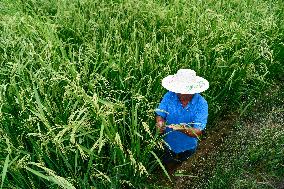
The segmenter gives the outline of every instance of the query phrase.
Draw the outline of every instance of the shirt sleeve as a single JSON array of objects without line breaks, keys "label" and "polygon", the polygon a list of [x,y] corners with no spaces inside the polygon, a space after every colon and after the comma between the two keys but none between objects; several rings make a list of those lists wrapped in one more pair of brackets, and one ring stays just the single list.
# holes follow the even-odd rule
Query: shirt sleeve
[{"label": "shirt sleeve", "polygon": [[170,96],[170,93],[169,92],[165,94],[163,98],[159,104],[159,105],[155,110],[156,115],[159,116],[160,116],[166,120],[168,113],[169,115],[168,110],[168,105],[170,98],[169,100]]},{"label": "shirt sleeve", "polygon": [[197,129],[204,130],[206,126],[208,117],[208,106],[207,101],[203,98],[201,96],[201,98],[196,110],[196,114],[195,114],[193,127]]}]

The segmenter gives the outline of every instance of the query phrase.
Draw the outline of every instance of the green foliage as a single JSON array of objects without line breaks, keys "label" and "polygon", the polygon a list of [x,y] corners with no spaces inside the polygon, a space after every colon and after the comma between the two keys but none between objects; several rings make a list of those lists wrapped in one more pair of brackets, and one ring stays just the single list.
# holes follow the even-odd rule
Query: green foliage
[{"label": "green foliage", "polygon": [[143,187],[148,184],[144,182],[159,163],[151,152],[156,148],[160,140],[156,134],[154,126],[154,109],[165,91],[160,84],[161,79],[167,75],[175,73],[179,68],[191,68],[210,81],[210,89],[203,94],[209,102],[211,120],[227,110],[242,111],[245,101],[252,101],[273,79],[281,77],[273,72],[280,63],[280,55],[283,51],[283,45],[275,42],[283,41],[283,16],[280,2],[233,0],[227,2],[214,0],[206,2],[194,0],[188,1],[107,1],[73,0],[47,1],[39,0],[15,1],[5,0],[0,3],[0,78],[1,82],[0,93],[0,146],[0,169],[2,169],[1,185],[5,187],[42,188],[49,186],[54,189],[64,183],[77,188],[104,188]]}]

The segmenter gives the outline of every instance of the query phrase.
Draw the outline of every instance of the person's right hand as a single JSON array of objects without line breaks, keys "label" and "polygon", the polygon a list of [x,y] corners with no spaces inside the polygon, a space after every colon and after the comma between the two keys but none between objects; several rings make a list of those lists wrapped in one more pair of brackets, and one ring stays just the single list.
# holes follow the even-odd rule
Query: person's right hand
[{"label": "person's right hand", "polygon": [[157,122],[156,126],[158,131],[159,131],[160,134],[163,134],[165,130],[165,123],[162,121],[158,121],[160,122]]},{"label": "person's right hand", "polygon": [[160,135],[161,133],[162,135],[165,131],[165,126],[161,126],[163,127],[158,127]]}]

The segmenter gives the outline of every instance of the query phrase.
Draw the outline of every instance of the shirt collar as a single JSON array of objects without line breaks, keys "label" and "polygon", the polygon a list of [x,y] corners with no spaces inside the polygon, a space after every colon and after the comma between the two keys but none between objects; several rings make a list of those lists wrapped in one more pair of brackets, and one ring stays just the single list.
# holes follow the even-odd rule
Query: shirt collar
[{"label": "shirt collar", "polygon": [[195,104],[197,101],[198,97],[198,93],[194,94],[190,103],[193,104]]}]

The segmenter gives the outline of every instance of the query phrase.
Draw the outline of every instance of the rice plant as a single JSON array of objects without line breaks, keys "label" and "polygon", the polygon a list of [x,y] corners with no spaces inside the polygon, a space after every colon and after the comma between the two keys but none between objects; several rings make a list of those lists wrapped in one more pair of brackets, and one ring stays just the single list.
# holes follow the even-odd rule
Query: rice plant
[{"label": "rice plant", "polygon": [[210,0],[206,1],[192,0],[154,1],[150,0],[136,1],[113,1],[67,0],[35,1],[5,0],[0,3],[0,77],[1,81],[0,96],[0,133],[0,152],[1,188],[58,188],[145,188],[155,184],[148,182],[157,166],[161,165],[156,152],[162,139],[156,133],[154,122],[154,110],[165,91],[160,84],[161,79],[181,68],[191,68],[210,82],[210,90],[204,94],[209,103],[211,123],[218,116],[227,111],[241,111],[245,109],[248,102],[252,102],[274,78],[272,70],[281,65],[279,53],[283,51],[283,14],[280,14],[284,6],[280,1],[260,1],[237,0],[224,1]]}]

